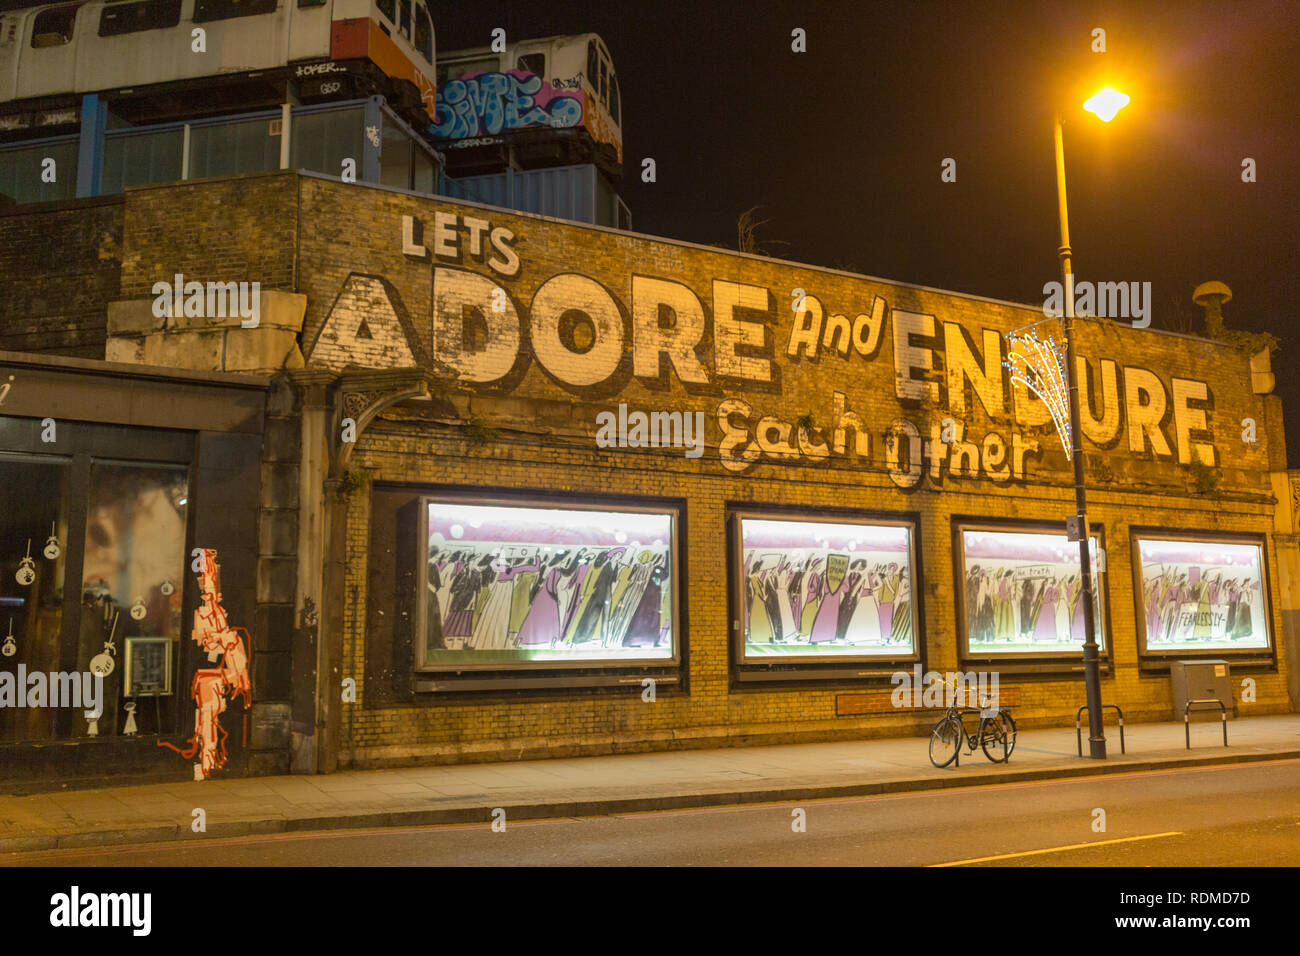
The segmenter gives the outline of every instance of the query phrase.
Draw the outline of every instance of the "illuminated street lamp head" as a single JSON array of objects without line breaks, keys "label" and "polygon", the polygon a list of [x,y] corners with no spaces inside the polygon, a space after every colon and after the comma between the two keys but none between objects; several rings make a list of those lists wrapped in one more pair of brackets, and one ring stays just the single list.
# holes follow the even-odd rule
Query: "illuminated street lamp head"
[{"label": "illuminated street lamp head", "polygon": [[1130,96],[1107,87],[1083,103],[1084,110],[1092,112],[1105,122],[1111,121],[1118,112],[1130,102]]}]

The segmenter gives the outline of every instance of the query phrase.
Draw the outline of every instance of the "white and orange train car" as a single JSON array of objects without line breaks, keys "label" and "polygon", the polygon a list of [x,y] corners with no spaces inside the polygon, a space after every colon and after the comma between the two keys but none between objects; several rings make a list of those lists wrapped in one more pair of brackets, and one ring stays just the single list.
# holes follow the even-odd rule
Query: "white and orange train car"
[{"label": "white and orange train car", "polygon": [[142,114],[157,118],[208,104],[215,110],[234,104],[248,105],[250,85],[260,85],[269,97],[291,79],[300,98],[308,102],[381,93],[415,127],[425,129],[436,112],[436,48],[433,21],[423,0],[88,0],[28,7],[0,15],[0,116],[70,104],[84,94],[100,94],[111,100],[142,104]]}]

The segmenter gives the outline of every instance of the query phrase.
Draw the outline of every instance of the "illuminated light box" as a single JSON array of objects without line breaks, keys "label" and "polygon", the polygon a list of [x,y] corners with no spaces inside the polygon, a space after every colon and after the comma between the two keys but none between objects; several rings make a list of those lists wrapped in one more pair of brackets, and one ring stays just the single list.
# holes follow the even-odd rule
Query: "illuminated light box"
[{"label": "illuminated light box", "polygon": [[[1084,640],[1083,604],[1078,542],[1070,542],[1065,534],[968,526],[958,528],[961,557],[958,567],[958,603],[961,609],[959,628],[964,628],[967,650],[973,655],[1015,654],[1019,655],[1081,653]],[[1106,628],[1101,597],[1104,576],[1097,574],[1098,536],[1094,533],[1090,539],[1094,575],[1096,642],[1104,649]]]},{"label": "illuminated light box", "polygon": [[914,654],[916,645],[912,598],[914,590],[911,523],[860,523],[742,517],[740,521],[741,577],[738,588],[744,659],[749,662],[774,659],[893,658]]},{"label": "illuminated light box", "polygon": [[669,662],[675,658],[674,517],[669,513],[484,505],[427,500],[425,510],[426,553],[419,650],[420,665],[428,668],[619,664],[633,662]]},{"label": "illuminated light box", "polygon": [[1138,617],[1148,652],[1211,650],[1218,652],[1245,649],[1268,649],[1271,643],[1264,584],[1262,547],[1259,543],[1217,540],[1164,539],[1134,536],[1141,581]]}]

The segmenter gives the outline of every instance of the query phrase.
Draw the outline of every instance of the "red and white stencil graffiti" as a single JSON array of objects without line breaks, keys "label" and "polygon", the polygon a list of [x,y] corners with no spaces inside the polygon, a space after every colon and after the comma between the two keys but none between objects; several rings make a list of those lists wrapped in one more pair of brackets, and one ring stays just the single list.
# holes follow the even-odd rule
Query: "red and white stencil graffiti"
[{"label": "red and white stencil graffiti", "polygon": [[194,767],[194,780],[206,780],[214,770],[223,768],[228,758],[226,743],[229,735],[217,718],[227,710],[227,702],[242,696],[244,703],[244,737],[247,737],[247,712],[251,704],[251,685],[248,665],[251,640],[245,627],[230,627],[221,599],[218,564],[215,549],[203,549],[203,570],[197,575],[202,605],[195,611],[192,638],[208,655],[209,662],[220,662],[218,667],[197,669],[192,682],[191,693],[196,705],[195,731],[186,750],[160,740],[157,745],[171,748],[187,759],[199,758]]}]

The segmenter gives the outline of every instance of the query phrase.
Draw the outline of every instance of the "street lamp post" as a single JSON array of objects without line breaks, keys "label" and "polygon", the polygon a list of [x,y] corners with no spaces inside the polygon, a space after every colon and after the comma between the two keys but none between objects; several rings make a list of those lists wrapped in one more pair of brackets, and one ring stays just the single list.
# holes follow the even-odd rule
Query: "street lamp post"
[{"label": "street lamp post", "polygon": [[[1097,642],[1089,526],[1086,515],[1086,497],[1079,397],[1074,344],[1074,284],[1071,261],[1072,253],[1069,236],[1061,117],[1058,113],[1055,119],[1055,149],[1061,243],[1059,251],[1062,267],[1064,300],[1065,380],[1067,386],[1071,450],[1078,526],[1085,640],[1083,646],[1086,701],[1089,717],[1090,756],[1099,760],[1107,757],[1101,706],[1099,651]],[[1128,102],[1129,97],[1106,90],[1083,105],[1107,122]]]}]

